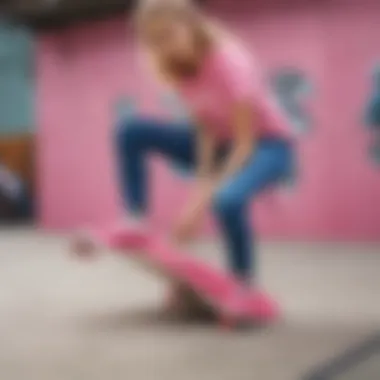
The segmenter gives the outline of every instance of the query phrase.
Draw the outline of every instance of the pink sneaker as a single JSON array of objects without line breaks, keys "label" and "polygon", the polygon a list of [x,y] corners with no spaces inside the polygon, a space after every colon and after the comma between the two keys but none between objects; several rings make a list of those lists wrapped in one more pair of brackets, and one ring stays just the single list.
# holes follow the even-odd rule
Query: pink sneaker
[{"label": "pink sneaker", "polygon": [[254,297],[255,309],[255,313],[257,313],[257,320],[267,323],[277,319],[280,317],[280,308],[278,303],[266,293],[262,291],[258,291]]},{"label": "pink sneaker", "polygon": [[125,220],[123,220],[112,227],[105,232],[105,239],[107,244],[112,248],[118,249],[127,248],[142,248],[147,241],[149,236],[148,231],[146,225],[141,222],[137,222]]},{"label": "pink sneaker", "polygon": [[261,291],[255,292],[251,290],[242,288],[238,293],[232,295],[225,304],[224,315],[230,320],[234,320],[240,323],[252,323],[256,322],[263,323],[269,323],[279,318],[280,314],[280,310],[278,304],[267,294]]}]

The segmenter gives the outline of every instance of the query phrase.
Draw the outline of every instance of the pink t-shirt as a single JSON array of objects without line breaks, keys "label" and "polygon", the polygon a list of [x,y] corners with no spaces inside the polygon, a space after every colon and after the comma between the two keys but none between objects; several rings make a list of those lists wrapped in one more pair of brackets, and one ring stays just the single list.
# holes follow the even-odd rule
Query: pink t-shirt
[{"label": "pink t-shirt", "polygon": [[192,114],[214,133],[217,138],[224,141],[229,139],[233,136],[232,115],[232,107],[236,102],[247,101],[251,104],[254,117],[252,126],[255,130],[258,137],[272,136],[277,137],[291,137],[291,130],[286,117],[265,85],[261,77],[261,72],[248,52],[236,44],[229,42],[215,48],[207,59],[197,77],[181,82],[177,90]]}]

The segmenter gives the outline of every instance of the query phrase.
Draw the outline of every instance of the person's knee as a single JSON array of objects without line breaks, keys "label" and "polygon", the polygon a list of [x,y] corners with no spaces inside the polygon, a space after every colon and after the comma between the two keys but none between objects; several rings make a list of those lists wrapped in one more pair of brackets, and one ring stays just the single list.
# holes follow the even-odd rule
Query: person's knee
[{"label": "person's knee", "polygon": [[214,197],[213,202],[213,209],[217,216],[224,218],[229,217],[235,216],[236,214],[240,212],[242,206],[242,202],[235,192],[228,188],[218,191]]},{"label": "person's knee", "polygon": [[144,130],[139,119],[133,118],[134,119],[125,120],[121,122],[116,126],[114,136],[115,142],[118,147],[124,149],[127,147],[131,146],[133,147],[139,144],[143,138]]}]

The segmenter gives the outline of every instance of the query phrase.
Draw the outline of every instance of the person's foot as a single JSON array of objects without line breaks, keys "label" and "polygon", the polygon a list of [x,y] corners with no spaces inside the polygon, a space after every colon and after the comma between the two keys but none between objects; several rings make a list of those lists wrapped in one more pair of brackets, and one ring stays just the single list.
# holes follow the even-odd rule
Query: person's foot
[{"label": "person's foot", "polygon": [[278,304],[266,293],[260,290],[254,290],[243,285],[239,291],[231,295],[225,304],[224,315],[231,321],[235,321],[237,325],[246,327],[255,324],[265,324],[275,321],[280,315],[280,310]]},{"label": "person's foot", "polygon": [[109,245],[114,248],[132,248],[134,247],[139,248],[147,240],[148,236],[148,230],[147,225],[144,220],[136,219],[130,218],[132,219],[124,219],[120,221],[110,228],[106,233],[106,240]]},{"label": "person's foot", "polygon": [[257,319],[264,323],[268,323],[274,321],[280,317],[280,308],[277,302],[268,294],[263,291],[257,291],[255,295],[255,300],[257,311]]}]

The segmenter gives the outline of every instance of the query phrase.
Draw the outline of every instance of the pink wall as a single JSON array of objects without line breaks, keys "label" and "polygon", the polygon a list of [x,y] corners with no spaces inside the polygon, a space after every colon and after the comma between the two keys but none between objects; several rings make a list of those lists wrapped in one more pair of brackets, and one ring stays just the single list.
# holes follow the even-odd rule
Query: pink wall
[{"label": "pink wall", "polygon": [[[317,87],[312,107],[315,125],[311,133],[302,137],[299,148],[300,178],[297,185],[289,195],[277,197],[275,202],[259,201],[253,213],[258,226],[266,238],[316,239],[380,240],[380,169],[371,164],[367,155],[368,133],[360,120],[368,90],[368,78],[371,65],[380,55],[378,39],[380,28],[377,22],[380,15],[380,7],[349,5],[318,8],[306,7],[251,10],[248,19],[246,10],[229,12],[226,5],[218,13],[231,15],[226,20],[240,35],[250,42],[267,69],[285,64],[296,65],[308,73]],[[145,105],[149,105],[155,94],[154,89],[142,85],[142,80],[134,66],[133,47],[127,37],[123,20],[114,20],[73,29],[54,35],[40,37],[38,57],[38,85],[37,108],[40,142],[39,148],[40,196],[40,222],[46,228],[70,228],[86,223],[101,223],[115,218],[120,214],[110,140],[112,121],[112,103],[119,94],[131,92],[139,96]],[[168,226],[175,220],[176,211],[187,195],[186,184],[160,162],[155,162],[153,185],[153,219]]]}]

